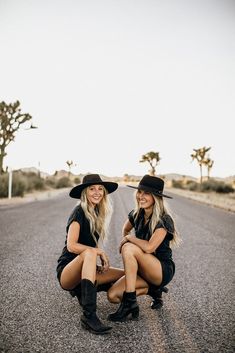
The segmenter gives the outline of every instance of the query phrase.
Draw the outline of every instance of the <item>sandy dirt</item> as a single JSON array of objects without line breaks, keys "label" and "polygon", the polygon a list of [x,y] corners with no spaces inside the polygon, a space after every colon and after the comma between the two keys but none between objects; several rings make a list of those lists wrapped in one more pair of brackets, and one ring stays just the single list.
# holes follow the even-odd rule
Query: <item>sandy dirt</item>
[{"label": "sandy dirt", "polygon": [[169,188],[168,191],[176,194],[182,196],[205,203],[212,206],[221,208],[230,211],[235,212],[235,193],[223,194],[219,194],[214,192],[206,193],[202,193],[174,188]]}]

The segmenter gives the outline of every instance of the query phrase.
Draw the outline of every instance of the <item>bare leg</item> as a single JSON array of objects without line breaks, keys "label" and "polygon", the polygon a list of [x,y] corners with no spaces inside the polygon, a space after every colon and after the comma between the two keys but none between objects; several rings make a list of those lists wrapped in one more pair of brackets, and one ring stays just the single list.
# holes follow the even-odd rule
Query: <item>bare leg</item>
[{"label": "bare leg", "polygon": [[[138,267],[138,273],[148,282],[156,285],[160,285],[162,281],[162,269],[160,261],[153,255],[151,254],[144,253],[139,247],[134,244],[128,242],[123,245],[122,254],[124,263],[128,264],[128,258],[134,259],[137,263]],[[128,286],[132,288],[133,286],[131,278],[126,277],[126,281],[130,282]],[[129,272],[130,272],[130,277],[134,272],[134,267],[132,267]],[[126,273],[126,267],[125,270]]]},{"label": "bare leg", "polygon": [[[157,285],[161,284],[162,280],[162,270],[160,261],[153,255],[144,253],[139,247],[135,245],[128,242],[123,245],[122,249],[122,253],[126,276],[123,277],[119,280],[109,289],[108,294],[108,298],[110,302],[114,303],[118,303],[121,301],[124,291],[131,292],[136,291],[136,296],[147,294],[148,292],[148,283],[151,283]],[[136,274],[138,270],[139,275]]]},{"label": "bare leg", "polygon": [[122,269],[110,267],[106,272],[102,273],[96,273],[96,278],[98,286],[100,284],[110,283],[111,282],[115,282],[119,279],[124,275],[124,270]]},{"label": "bare leg", "polygon": [[122,248],[122,256],[124,265],[125,273],[125,288],[126,292],[134,292],[136,288],[136,283],[138,267],[138,263],[134,253],[131,247],[124,244]]},{"label": "bare leg", "polygon": [[94,284],[96,277],[96,267],[97,255],[96,250],[91,248],[84,251],[66,266],[62,271],[60,281],[62,288],[70,290],[77,286],[81,279],[85,278],[89,280]]},{"label": "bare leg", "polygon": [[[113,284],[113,285],[109,290],[107,294],[108,298],[109,301],[113,303],[120,303],[122,299],[123,295],[123,293],[125,290],[125,284],[126,280],[125,276],[123,276]],[[144,279],[137,275],[136,283],[135,285],[136,295],[138,296],[142,295],[147,294],[148,290],[148,284]]]}]

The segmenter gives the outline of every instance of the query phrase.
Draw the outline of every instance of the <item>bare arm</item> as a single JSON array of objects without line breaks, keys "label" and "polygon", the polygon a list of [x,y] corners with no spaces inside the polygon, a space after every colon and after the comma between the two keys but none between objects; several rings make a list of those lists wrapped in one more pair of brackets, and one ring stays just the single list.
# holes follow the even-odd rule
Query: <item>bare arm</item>
[{"label": "bare arm", "polygon": [[134,235],[129,234],[124,237],[123,244],[128,241],[138,246],[146,253],[152,253],[157,249],[164,239],[167,233],[167,231],[163,228],[159,228],[155,230],[151,237],[149,241],[140,239],[138,238]]},{"label": "bare arm", "polygon": [[126,220],[124,224],[122,229],[122,233],[123,237],[124,237],[130,233],[130,232],[133,228],[133,227],[129,220]]},{"label": "bare arm", "polygon": [[105,270],[109,268],[109,261],[108,257],[103,250],[99,248],[95,248],[85,245],[78,243],[79,236],[80,232],[80,225],[78,222],[74,221],[69,226],[67,241],[67,247],[68,251],[73,253],[78,254],[82,253],[84,250],[89,249],[91,248],[96,250],[97,254],[97,256],[100,256],[101,260],[102,263]]},{"label": "bare arm", "polygon": [[119,246],[119,251],[121,254],[121,249],[124,243],[128,242],[127,235],[129,234],[133,227],[129,220],[126,220],[123,226],[122,231],[122,237],[123,235],[121,242]]}]

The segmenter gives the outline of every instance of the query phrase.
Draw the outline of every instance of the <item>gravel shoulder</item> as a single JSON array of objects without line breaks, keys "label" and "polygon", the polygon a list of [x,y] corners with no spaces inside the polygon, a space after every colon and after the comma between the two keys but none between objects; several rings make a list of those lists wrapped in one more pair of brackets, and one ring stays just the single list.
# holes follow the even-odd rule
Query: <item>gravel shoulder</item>
[{"label": "gravel shoulder", "polygon": [[53,189],[41,191],[36,191],[32,193],[28,193],[23,196],[25,197],[12,197],[11,199],[5,198],[0,198],[0,206],[8,206],[15,205],[42,200],[48,199],[59,195],[69,191],[71,189],[69,188],[62,188],[60,189]]},{"label": "gravel shoulder", "polygon": [[195,200],[211,206],[220,208],[228,211],[235,212],[235,193],[231,194],[219,194],[214,192],[208,193],[202,193],[174,188],[169,188],[168,191],[169,192],[185,197],[189,199]]}]

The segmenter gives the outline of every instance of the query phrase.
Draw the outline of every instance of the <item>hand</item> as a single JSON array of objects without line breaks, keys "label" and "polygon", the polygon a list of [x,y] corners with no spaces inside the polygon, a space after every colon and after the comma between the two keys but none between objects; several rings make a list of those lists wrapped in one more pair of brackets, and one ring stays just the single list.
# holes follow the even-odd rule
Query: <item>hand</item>
[{"label": "hand", "polygon": [[109,268],[110,264],[109,266],[109,259],[105,252],[103,252],[100,254],[101,266],[102,264],[101,269],[102,272],[100,273],[106,272]]},{"label": "hand", "polygon": [[97,273],[101,274],[105,272],[104,271],[103,266],[99,265],[97,265],[96,268]]},{"label": "hand", "polygon": [[127,242],[129,241],[129,237],[128,239],[129,235],[127,235],[123,237],[119,246],[119,253],[121,253],[122,246]]}]

